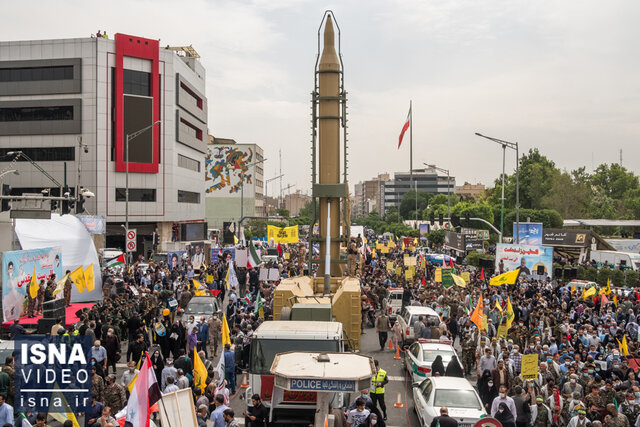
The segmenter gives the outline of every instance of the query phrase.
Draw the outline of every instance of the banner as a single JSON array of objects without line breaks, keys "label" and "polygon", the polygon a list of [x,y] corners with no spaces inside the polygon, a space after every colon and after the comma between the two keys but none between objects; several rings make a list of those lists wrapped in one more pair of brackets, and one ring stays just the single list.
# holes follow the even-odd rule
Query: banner
[{"label": "banner", "polygon": [[549,246],[574,247],[589,247],[591,240],[591,235],[589,230],[577,230],[555,229],[547,229],[543,231],[542,244]]},{"label": "banner", "polygon": [[419,234],[421,238],[422,239],[426,239],[426,235],[429,233],[430,229],[430,224],[426,223],[428,224],[420,224],[419,227]]},{"label": "banner", "polygon": [[548,277],[552,278],[553,270],[553,247],[523,245],[507,244],[498,243],[496,247],[496,271],[498,271],[500,261],[502,261],[504,266],[504,271],[512,271],[521,268],[520,277],[526,277],[530,279],[544,280]]},{"label": "banner", "polygon": [[454,285],[454,280],[452,276],[452,273],[453,269],[449,268],[443,268],[442,271],[442,285],[447,289]]},{"label": "banner", "polygon": [[[518,230],[517,225],[518,225],[515,221],[513,224],[513,232],[514,242],[524,245],[541,246],[543,243],[543,223],[527,223],[519,222],[519,233],[515,232]],[[516,242],[518,233],[519,235],[519,242]]]},{"label": "banner", "polygon": [[225,261],[232,260],[236,260],[236,248],[231,247],[227,248],[210,248],[210,256],[211,264],[216,264],[221,261],[220,256],[225,256]]},{"label": "banner", "polygon": [[391,261],[387,261],[386,268],[388,272],[394,271],[394,263]]},{"label": "banner", "polygon": [[442,268],[436,268],[434,276],[434,281],[437,283],[442,283]]},{"label": "banner", "polygon": [[470,282],[470,273],[468,272],[461,272],[460,277],[464,280],[466,284],[469,284]]},{"label": "banner", "polygon": [[405,267],[406,266],[416,266],[417,264],[417,258],[406,255],[403,258]]},{"label": "banner", "polygon": [[299,242],[298,229],[297,225],[289,227],[282,228],[270,225],[267,225],[267,238],[270,242],[272,238],[274,243],[295,243]]},{"label": "banner", "polygon": [[105,217],[101,216],[83,215],[75,215],[78,219],[85,227],[90,234],[106,234],[106,222]]},{"label": "banner", "polygon": [[497,334],[498,339],[507,337],[508,329],[506,325],[501,325],[498,327]]},{"label": "banner", "polygon": [[466,251],[465,250],[465,237],[463,234],[452,231],[445,231],[445,240],[444,247],[462,252]]},{"label": "banner", "polygon": [[62,257],[60,248],[43,248],[30,250],[6,252],[2,253],[2,297],[3,323],[17,319],[21,316],[26,308],[27,288],[33,274],[34,268],[36,272],[36,278],[38,282],[42,279],[48,281],[54,273],[59,280],[63,276]]},{"label": "banner", "polygon": [[522,380],[534,379],[538,379],[538,369],[539,371],[538,362],[538,354],[528,354],[522,356],[521,365],[521,376]]}]

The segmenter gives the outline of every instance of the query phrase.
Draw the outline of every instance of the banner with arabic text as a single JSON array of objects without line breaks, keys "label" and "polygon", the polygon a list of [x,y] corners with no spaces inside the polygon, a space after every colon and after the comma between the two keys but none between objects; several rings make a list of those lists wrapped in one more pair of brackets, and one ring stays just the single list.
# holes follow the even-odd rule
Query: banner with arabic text
[{"label": "banner with arabic text", "polygon": [[297,225],[288,227],[284,227],[282,228],[270,225],[267,225],[267,238],[270,243],[272,238],[274,243],[295,243],[299,242],[298,227]]},{"label": "banner with arabic text", "polygon": [[499,268],[500,261],[503,262],[505,272],[514,270],[518,268],[521,269],[520,276],[524,276],[531,279],[540,280],[544,280],[548,277],[552,278],[553,268],[553,248],[544,246],[521,245],[513,244],[502,244],[498,243],[496,249],[496,272]]}]

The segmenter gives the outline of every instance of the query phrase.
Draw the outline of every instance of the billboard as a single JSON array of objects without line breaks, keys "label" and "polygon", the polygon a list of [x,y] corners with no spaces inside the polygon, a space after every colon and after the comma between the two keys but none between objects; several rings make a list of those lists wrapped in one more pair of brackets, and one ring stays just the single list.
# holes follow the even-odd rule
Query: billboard
[{"label": "billboard", "polygon": [[426,239],[426,235],[429,233],[430,229],[430,224],[426,223],[424,224],[420,224],[419,227],[419,234],[421,239]]},{"label": "billboard", "polygon": [[506,244],[498,243],[496,249],[496,271],[498,271],[500,260],[504,265],[504,271],[512,271],[521,267],[521,275],[525,275],[528,279],[544,280],[548,277],[552,278],[553,264],[553,247],[526,245]]},{"label": "billboard", "polygon": [[462,252],[466,251],[465,250],[465,237],[463,234],[452,231],[445,231],[445,247]]},{"label": "billboard", "polygon": [[188,252],[185,250],[181,250],[179,251],[172,251],[167,253],[167,263],[169,267],[170,270],[175,270],[173,269],[179,268],[181,261],[186,254]]},{"label": "billboard", "polygon": [[205,168],[206,194],[214,194],[218,195],[223,194],[228,197],[241,197],[241,191],[244,186],[244,191],[247,195],[253,193],[255,165],[253,161],[255,156],[253,150],[250,146],[238,144],[230,145],[221,145],[217,144],[208,146],[208,151],[205,161]]},{"label": "billboard", "polygon": [[586,248],[590,243],[590,230],[577,230],[555,229],[545,229],[543,235],[543,244],[549,246],[572,247],[577,247]]},{"label": "billboard", "polygon": [[541,246],[543,243],[543,223],[527,223],[519,222],[519,240],[520,241],[516,242],[518,233],[517,232],[517,226],[518,224],[514,222],[513,225],[513,233],[514,239],[513,241],[522,245],[526,245]]},{"label": "billboard", "polygon": [[5,322],[17,319],[21,316],[26,308],[27,295],[27,289],[35,268],[37,280],[43,279],[47,282],[54,273],[57,279],[62,278],[63,273],[61,248],[43,248],[29,250],[4,252],[2,256],[2,298],[3,320]]}]

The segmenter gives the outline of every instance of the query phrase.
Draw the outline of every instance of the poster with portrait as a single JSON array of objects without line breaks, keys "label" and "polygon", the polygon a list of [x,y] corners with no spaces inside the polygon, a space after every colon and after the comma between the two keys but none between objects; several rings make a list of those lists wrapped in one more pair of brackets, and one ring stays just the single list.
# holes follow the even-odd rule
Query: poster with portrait
[{"label": "poster with portrait", "polygon": [[197,242],[191,242],[190,245],[189,259],[194,269],[200,268],[205,262],[204,242],[201,241]]},{"label": "poster with portrait", "polygon": [[535,280],[546,280],[547,277],[552,278],[553,268],[553,247],[541,246],[506,244],[498,243],[496,247],[496,271],[498,271],[500,261],[502,261],[504,266],[504,271],[512,271],[518,268],[521,269],[520,275]]},{"label": "poster with portrait", "polygon": [[180,266],[181,262],[186,254],[186,250],[182,250],[178,251],[172,251],[167,253],[167,263],[170,270],[172,271]]},{"label": "poster with portrait", "polygon": [[35,268],[36,278],[38,282],[42,279],[48,281],[54,273],[58,279],[62,278],[63,273],[61,248],[43,248],[29,250],[6,252],[2,253],[2,297],[3,321],[8,322],[19,318],[25,310],[27,298],[27,289]]}]

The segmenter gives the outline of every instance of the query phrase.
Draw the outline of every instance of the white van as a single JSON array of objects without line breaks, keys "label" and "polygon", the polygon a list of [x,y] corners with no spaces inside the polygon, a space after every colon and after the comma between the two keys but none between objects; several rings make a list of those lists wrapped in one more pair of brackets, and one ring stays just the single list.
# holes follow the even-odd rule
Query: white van
[{"label": "white van", "polygon": [[414,336],[413,324],[417,321],[420,316],[428,318],[432,320],[437,320],[437,324],[439,325],[441,321],[440,317],[433,308],[418,306],[405,306],[397,320],[400,324],[402,329],[403,347],[409,345],[415,341]]}]

